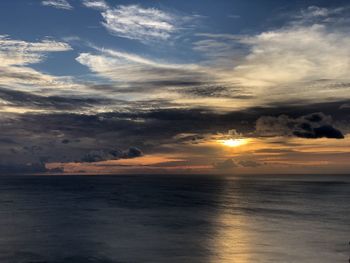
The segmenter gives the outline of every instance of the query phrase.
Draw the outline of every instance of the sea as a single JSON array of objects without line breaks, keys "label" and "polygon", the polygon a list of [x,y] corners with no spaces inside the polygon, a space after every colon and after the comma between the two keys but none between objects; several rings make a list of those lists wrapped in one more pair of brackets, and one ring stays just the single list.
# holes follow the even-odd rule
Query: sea
[{"label": "sea", "polygon": [[156,175],[26,176],[0,176],[0,263],[7,263],[159,263],[185,262],[192,263],[253,263],[258,262],[269,263],[273,262],[320,263],[349,263],[350,251],[350,176],[328,175],[258,175],[254,176],[186,175]]}]

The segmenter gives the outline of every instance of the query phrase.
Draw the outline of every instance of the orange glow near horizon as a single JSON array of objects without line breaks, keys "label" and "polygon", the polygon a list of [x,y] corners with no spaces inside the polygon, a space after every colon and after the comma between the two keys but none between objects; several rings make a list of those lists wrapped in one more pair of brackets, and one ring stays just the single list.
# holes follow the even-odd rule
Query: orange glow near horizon
[{"label": "orange glow near horizon", "polygon": [[276,170],[279,173],[290,173],[292,168],[294,172],[303,173],[307,172],[322,173],[326,171],[333,171],[336,167],[340,167],[339,172],[346,172],[348,161],[350,154],[350,137],[346,137],[342,140],[320,139],[314,140],[299,138],[288,138],[287,141],[282,138],[234,138],[227,136],[218,135],[194,144],[187,143],[180,146],[175,144],[169,144],[168,147],[172,149],[172,153],[145,153],[142,157],[127,159],[109,160],[93,163],[49,163],[45,166],[49,169],[58,168],[64,168],[64,173],[69,174],[82,174],[98,174],[149,173],[221,173],[220,169],[216,168],[215,164],[232,158],[238,162],[243,161],[243,163],[248,161],[259,164],[258,166],[243,166],[238,164],[230,169],[236,173],[272,173]]},{"label": "orange glow near horizon", "polygon": [[219,140],[220,143],[226,146],[231,147],[238,147],[244,145],[245,145],[250,141],[247,139],[228,139],[224,140]]}]

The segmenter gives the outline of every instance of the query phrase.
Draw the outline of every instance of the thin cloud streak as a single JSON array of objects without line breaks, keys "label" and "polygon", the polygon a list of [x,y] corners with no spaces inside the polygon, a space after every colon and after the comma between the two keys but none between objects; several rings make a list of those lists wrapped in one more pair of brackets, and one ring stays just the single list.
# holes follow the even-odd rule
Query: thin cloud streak
[{"label": "thin cloud streak", "polygon": [[43,6],[48,6],[53,7],[58,9],[71,10],[73,9],[73,6],[66,0],[46,0],[42,1],[42,3]]},{"label": "thin cloud streak", "polygon": [[138,5],[119,5],[115,7],[112,7],[103,0],[85,0],[82,2],[85,7],[93,9],[100,10],[103,18],[102,25],[112,34],[121,37],[140,41],[144,43],[156,41],[163,41],[167,40],[177,31],[179,31],[180,21],[183,20],[188,20],[188,17],[183,17],[181,18],[174,14],[155,8],[145,8]]},{"label": "thin cloud streak", "polygon": [[102,24],[113,34],[121,37],[138,40],[142,42],[154,40],[166,40],[177,30],[176,23],[177,18],[173,15],[154,8],[143,8],[137,5],[122,6],[122,5],[115,8],[105,9],[101,14],[104,20]]},{"label": "thin cloud streak", "polygon": [[85,7],[94,9],[99,10],[107,10],[109,7],[107,3],[105,1],[101,0],[84,0],[83,3],[83,4]]}]

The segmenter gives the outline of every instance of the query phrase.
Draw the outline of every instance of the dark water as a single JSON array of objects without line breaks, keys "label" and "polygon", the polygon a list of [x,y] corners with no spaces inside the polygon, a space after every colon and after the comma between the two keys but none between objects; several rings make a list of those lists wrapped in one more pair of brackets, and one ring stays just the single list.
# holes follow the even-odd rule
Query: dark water
[{"label": "dark water", "polygon": [[206,176],[104,176],[30,177],[0,177],[0,262],[41,263],[47,262],[58,263],[68,262],[77,263],[99,262],[103,263],[134,262],[235,262],[239,263],[258,262],[349,262],[350,222],[350,177],[299,176],[295,177],[244,177],[238,178]]}]

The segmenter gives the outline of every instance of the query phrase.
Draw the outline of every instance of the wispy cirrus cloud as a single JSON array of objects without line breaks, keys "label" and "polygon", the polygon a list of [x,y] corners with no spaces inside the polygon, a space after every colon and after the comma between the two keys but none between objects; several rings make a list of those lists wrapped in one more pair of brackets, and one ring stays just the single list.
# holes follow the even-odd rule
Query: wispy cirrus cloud
[{"label": "wispy cirrus cloud", "polygon": [[246,100],[247,94],[239,88],[225,82],[217,72],[211,68],[198,64],[181,64],[165,62],[160,60],[150,59],[137,55],[110,49],[104,49],[96,48],[97,52],[91,53],[82,53],[75,59],[81,64],[88,67],[92,72],[98,76],[111,81],[111,85],[110,92],[122,94],[132,100],[149,100],[160,99],[171,102],[183,107],[192,107],[199,106],[229,108],[235,107],[233,102],[237,99]]},{"label": "wispy cirrus cloud", "polygon": [[84,6],[90,8],[100,10],[105,10],[109,8],[108,4],[103,0],[84,0],[83,3]]},{"label": "wispy cirrus cloud", "polygon": [[45,58],[45,54],[52,52],[56,52],[67,51],[72,50],[71,46],[66,43],[47,39],[40,42],[29,42],[21,40],[14,40],[5,35],[0,35],[0,53],[2,64],[2,66],[7,65],[23,65],[32,64],[40,62]]},{"label": "wispy cirrus cloud", "polygon": [[[38,92],[45,89],[48,89],[53,92],[60,92],[60,89],[66,89],[66,92],[76,84],[68,77],[60,77],[45,73],[31,67],[31,65],[39,63],[45,60],[48,53],[55,52],[63,52],[72,50],[72,47],[68,43],[45,39],[39,42],[31,42],[12,39],[4,35],[0,37],[0,60],[2,63],[0,67],[0,85],[3,87],[7,87],[13,90],[19,90],[26,91],[29,87],[31,92]],[[52,88],[61,88],[56,90]]]},{"label": "wispy cirrus cloud", "polygon": [[122,37],[144,41],[156,39],[161,40],[165,40],[169,38],[173,32],[177,31],[176,24],[176,19],[173,15],[154,8],[143,8],[137,5],[132,5],[128,6],[118,6],[117,8],[105,10],[102,14],[104,20],[103,24],[111,33]]},{"label": "wispy cirrus cloud", "polygon": [[114,7],[110,7],[104,0],[86,0],[82,2],[86,7],[101,10],[101,14],[104,19],[102,23],[107,30],[112,34],[120,37],[137,40],[145,42],[160,40],[166,40],[170,38],[172,34],[178,30],[178,25],[180,20],[176,15],[154,8],[145,8],[138,5],[121,5]]},{"label": "wispy cirrus cloud", "polygon": [[82,53],[75,59],[80,63],[88,67],[92,71],[96,73],[100,76],[121,83],[139,83],[163,81],[178,81],[193,80],[200,75],[205,75],[204,68],[195,64],[177,64],[162,62],[143,57],[138,55],[110,49],[103,49],[97,48],[97,54],[86,53]]},{"label": "wispy cirrus cloud", "polygon": [[66,0],[44,0],[43,2],[42,0],[42,5],[46,6],[50,6],[59,9],[72,10],[73,8],[73,6]]},{"label": "wispy cirrus cloud", "polygon": [[[205,103],[210,104],[207,100],[219,100],[219,98],[209,98],[205,97],[206,103],[199,99],[189,87],[198,87],[215,82],[214,77],[210,79],[211,74],[208,73],[206,68],[200,66],[195,64],[176,64],[163,62],[142,57],[137,55],[109,49],[99,49],[95,53],[82,53],[75,59],[81,64],[88,67],[92,72],[98,76],[108,80],[112,83],[110,92],[122,94],[125,99],[133,101],[142,100],[159,100],[170,101],[176,103],[180,103],[186,107],[186,98],[192,101],[192,105]],[[222,98],[221,105],[226,100]],[[193,92],[190,94],[186,91]]]},{"label": "wispy cirrus cloud", "polygon": [[343,18],[345,13],[349,11],[349,6],[343,6],[335,8],[330,8],[315,6],[309,6],[308,8],[301,10],[301,12],[295,16],[296,20],[292,22],[296,24],[308,23],[312,23],[317,22],[317,23],[324,22],[331,23],[336,21],[341,20],[344,22]]}]

